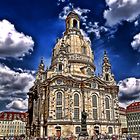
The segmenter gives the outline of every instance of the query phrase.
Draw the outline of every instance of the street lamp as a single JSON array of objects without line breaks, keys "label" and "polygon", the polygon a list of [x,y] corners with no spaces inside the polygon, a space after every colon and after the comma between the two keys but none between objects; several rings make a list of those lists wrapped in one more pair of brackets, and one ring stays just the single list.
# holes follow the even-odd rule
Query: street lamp
[{"label": "street lamp", "polygon": [[83,107],[83,111],[81,113],[81,133],[80,131],[79,136],[80,140],[82,138],[88,137],[87,126],[86,122],[87,114],[85,111],[85,103],[84,90],[84,84],[82,80],[81,82],[81,87],[82,99]]}]

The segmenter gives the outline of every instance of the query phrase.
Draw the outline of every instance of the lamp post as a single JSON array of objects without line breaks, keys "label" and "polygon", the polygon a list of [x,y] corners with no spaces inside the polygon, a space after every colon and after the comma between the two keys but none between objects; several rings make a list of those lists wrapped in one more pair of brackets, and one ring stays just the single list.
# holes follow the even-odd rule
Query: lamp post
[{"label": "lamp post", "polygon": [[81,139],[87,137],[88,137],[87,126],[86,122],[87,114],[85,111],[85,103],[84,90],[84,84],[82,80],[81,85],[81,89],[82,97],[83,109],[81,113],[81,131],[79,135],[80,140]]}]

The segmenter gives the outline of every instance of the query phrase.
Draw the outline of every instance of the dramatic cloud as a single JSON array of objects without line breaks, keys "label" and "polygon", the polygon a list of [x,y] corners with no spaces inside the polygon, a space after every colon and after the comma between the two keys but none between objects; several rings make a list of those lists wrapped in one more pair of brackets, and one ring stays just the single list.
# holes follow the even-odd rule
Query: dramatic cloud
[{"label": "dramatic cloud", "polygon": [[132,38],[134,39],[132,43],[131,44],[131,45],[133,49],[138,51],[139,53],[140,51],[140,33],[136,35]]},{"label": "dramatic cloud", "polygon": [[12,25],[9,21],[5,20],[1,20],[3,21],[0,21],[0,58],[12,57],[15,58],[21,58],[25,56],[26,54],[30,54],[33,50],[34,42],[32,39],[32,37],[25,35],[22,33],[20,33],[17,31],[16,30],[13,24]]},{"label": "dramatic cloud", "polygon": [[66,18],[70,11],[74,10],[79,16],[82,21],[85,22],[86,22],[87,16],[85,14],[89,13],[91,11],[88,9],[82,9],[78,7],[76,8],[75,9],[72,3],[69,3],[68,5],[64,7],[62,12],[59,14],[59,18],[62,19],[66,19]]},{"label": "dramatic cloud", "polygon": [[15,99],[5,107],[11,111],[14,110],[14,111],[17,110],[22,111],[23,109],[23,111],[27,110],[28,106],[28,101],[27,97],[24,101],[22,98],[17,98]]},{"label": "dramatic cloud", "polygon": [[121,23],[121,21],[134,21],[140,14],[140,0],[106,0],[106,4],[108,5],[109,9],[104,11],[104,17],[107,21],[107,23],[109,26],[113,26],[113,25]]},{"label": "dramatic cloud", "polygon": [[127,105],[135,101],[140,101],[140,79],[132,78],[129,78],[125,79],[121,81],[118,83],[119,89],[119,98],[120,104],[122,104],[126,106]]},{"label": "dramatic cloud", "polygon": [[2,102],[6,101],[10,103],[6,106],[8,110],[10,107],[15,108],[21,108],[25,109],[26,103],[24,102],[27,102],[27,96],[26,94],[32,86],[35,79],[31,72],[27,71],[29,72],[20,71],[22,72],[17,72],[4,65],[0,64],[0,96],[0,102]]},{"label": "dramatic cloud", "polygon": [[80,7],[74,8],[74,5],[71,3],[68,4],[68,5],[64,7],[62,11],[59,15],[59,18],[64,20],[64,18],[65,20],[70,11],[74,10],[79,16],[82,24],[85,28],[84,31],[85,29],[84,35],[85,33],[86,37],[91,33],[94,33],[97,38],[101,38],[100,37],[101,32],[105,32],[109,30],[103,26],[99,26],[98,23],[99,22],[94,22],[93,24],[90,20],[90,22],[87,21],[88,17],[88,16],[87,14],[91,11],[88,9],[81,9]]},{"label": "dramatic cloud", "polygon": [[97,38],[100,38],[101,37],[100,33],[101,35],[101,32],[106,32],[109,30],[107,28],[103,26],[99,26],[98,23],[99,22],[93,22],[95,23],[90,22],[89,23],[85,25],[85,27],[87,31],[87,33],[92,33],[93,32]]}]

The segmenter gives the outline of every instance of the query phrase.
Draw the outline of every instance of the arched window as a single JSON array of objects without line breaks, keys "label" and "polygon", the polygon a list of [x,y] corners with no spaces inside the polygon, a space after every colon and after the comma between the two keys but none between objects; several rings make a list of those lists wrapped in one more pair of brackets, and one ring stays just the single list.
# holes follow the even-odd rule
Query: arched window
[{"label": "arched window", "polygon": [[97,133],[95,134],[99,134],[99,126],[95,126],[94,129],[94,131]]},{"label": "arched window", "polygon": [[110,120],[110,107],[109,98],[107,97],[105,98],[105,102],[106,114],[106,119],[109,120]]},{"label": "arched window", "polygon": [[74,106],[78,106],[79,108],[79,95],[78,94],[74,94]]},{"label": "arched window", "polygon": [[78,134],[80,133],[80,127],[78,125],[75,129],[75,133]]},{"label": "arched window", "polygon": [[93,119],[96,120],[97,120],[98,116],[97,111],[97,95],[94,94],[92,97],[92,101],[93,113]]},{"label": "arched window", "polygon": [[112,127],[108,127],[108,133],[111,134],[113,133],[113,128]]},{"label": "arched window", "polygon": [[58,67],[58,71],[62,71],[62,64],[59,64]]},{"label": "arched window", "polygon": [[90,75],[92,75],[92,72],[90,68],[87,69],[87,74]]},{"label": "arched window", "polygon": [[107,73],[105,76],[105,80],[108,81],[109,81],[109,75]]},{"label": "arched window", "polygon": [[60,92],[58,92],[56,96],[56,119],[62,119],[62,93]]},{"label": "arched window", "polygon": [[60,92],[57,93],[56,105],[62,105],[62,93]]},{"label": "arched window", "polygon": [[76,28],[78,27],[78,23],[77,20],[74,19],[73,22],[73,27]]},{"label": "arched window", "polygon": [[78,120],[79,118],[79,96],[76,92],[76,94],[74,94],[74,119]]}]

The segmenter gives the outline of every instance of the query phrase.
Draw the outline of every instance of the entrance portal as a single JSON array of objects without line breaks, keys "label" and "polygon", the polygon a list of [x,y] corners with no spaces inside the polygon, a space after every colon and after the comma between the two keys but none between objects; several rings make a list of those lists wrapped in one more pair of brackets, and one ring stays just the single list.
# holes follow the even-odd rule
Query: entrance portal
[{"label": "entrance portal", "polygon": [[56,134],[57,138],[60,138],[61,136],[61,127],[60,126],[56,126],[55,128],[56,130]]},{"label": "entrance portal", "polygon": [[95,125],[94,130],[96,133],[97,134],[99,135],[99,128],[100,127],[96,126]]}]

